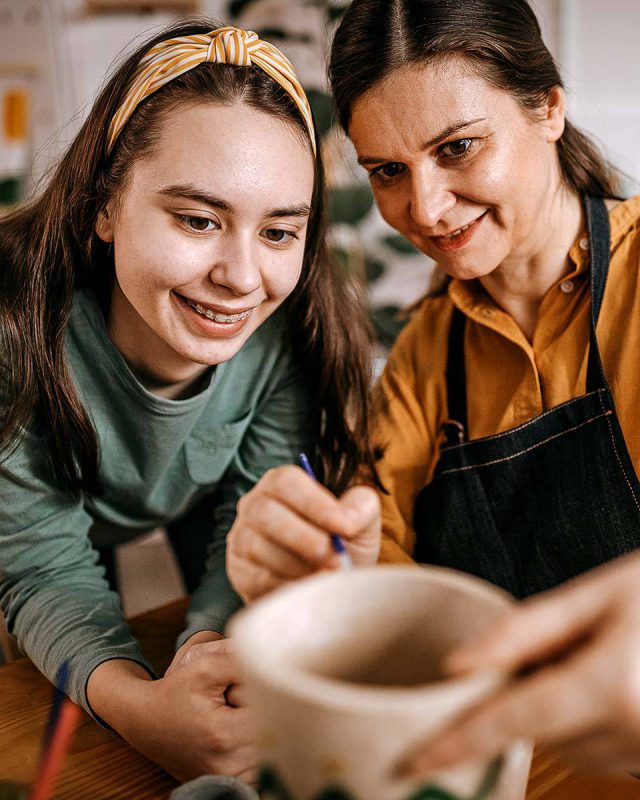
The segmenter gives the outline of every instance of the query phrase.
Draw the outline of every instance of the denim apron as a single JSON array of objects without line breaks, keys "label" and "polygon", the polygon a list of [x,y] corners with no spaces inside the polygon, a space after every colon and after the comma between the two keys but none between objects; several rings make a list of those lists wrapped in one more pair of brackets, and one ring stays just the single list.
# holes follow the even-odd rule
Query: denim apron
[{"label": "denim apron", "polygon": [[467,419],[464,355],[465,315],[454,307],[449,337],[446,381],[449,419],[445,426],[445,442],[431,482],[420,491],[414,507],[415,559],[421,562],[453,567],[484,578],[520,597],[545,590],[640,545],[640,485],[625,443],[610,390],[605,377],[596,338],[596,326],[603,299],[609,265],[610,249],[609,220],[604,200],[585,197],[590,247],[591,315],[586,394],[551,409],[521,425],[500,434],[466,441]]}]

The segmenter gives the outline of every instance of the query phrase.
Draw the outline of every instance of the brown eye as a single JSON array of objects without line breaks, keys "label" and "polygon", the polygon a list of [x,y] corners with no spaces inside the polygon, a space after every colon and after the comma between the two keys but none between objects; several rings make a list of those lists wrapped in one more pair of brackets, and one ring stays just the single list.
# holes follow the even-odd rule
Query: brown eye
[{"label": "brown eye", "polygon": [[210,229],[207,227],[213,222],[210,219],[202,217],[192,216],[188,216],[184,218],[188,226],[195,230],[199,232],[204,232]]},{"label": "brown eye", "polygon": [[386,178],[393,178],[400,174],[403,170],[403,164],[396,162],[392,162],[383,165],[375,171],[377,174],[381,175]]},{"label": "brown eye", "polygon": [[210,232],[220,226],[215,221],[209,218],[191,215],[177,214],[176,217],[181,226],[191,232],[204,233]]},{"label": "brown eye", "polygon": [[289,243],[293,238],[298,238],[294,232],[281,229],[277,229],[273,228],[271,229],[265,229],[264,234],[265,238],[270,242],[277,244],[284,244]]},{"label": "brown eye", "polygon": [[469,138],[458,140],[444,144],[441,149],[441,153],[446,156],[454,158],[464,156],[469,150],[472,144],[473,140]]}]

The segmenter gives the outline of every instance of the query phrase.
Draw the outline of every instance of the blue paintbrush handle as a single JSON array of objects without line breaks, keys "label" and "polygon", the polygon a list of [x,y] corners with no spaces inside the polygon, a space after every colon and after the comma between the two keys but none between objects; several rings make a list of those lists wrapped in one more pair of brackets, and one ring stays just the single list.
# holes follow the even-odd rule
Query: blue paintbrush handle
[{"label": "blue paintbrush handle", "polygon": [[[347,552],[343,539],[336,533],[331,533],[331,539],[332,545],[339,558],[342,568],[348,568],[352,566],[352,563],[350,557]],[[309,476],[315,480],[317,479],[308,459],[305,453],[300,453],[299,456],[300,463],[302,467]]]}]

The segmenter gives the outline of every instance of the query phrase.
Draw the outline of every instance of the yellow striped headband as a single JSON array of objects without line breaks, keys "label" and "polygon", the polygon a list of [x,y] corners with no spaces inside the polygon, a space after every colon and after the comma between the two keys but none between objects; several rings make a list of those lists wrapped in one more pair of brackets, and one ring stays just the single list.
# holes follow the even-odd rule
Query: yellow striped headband
[{"label": "yellow striped headband", "polygon": [[111,121],[108,134],[107,155],[111,152],[118,137],[140,102],[176,77],[205,62],[232,64],[238,66],[258,66],[288,93],[295,103],[305,121],[315,155],[316,149],[313,120],[308,100],[291,63],[277,47],[260,39],[255,32],[228,26],[207,33],[174,38],[158,43],[142,58],[136,75],[123,102]]}]

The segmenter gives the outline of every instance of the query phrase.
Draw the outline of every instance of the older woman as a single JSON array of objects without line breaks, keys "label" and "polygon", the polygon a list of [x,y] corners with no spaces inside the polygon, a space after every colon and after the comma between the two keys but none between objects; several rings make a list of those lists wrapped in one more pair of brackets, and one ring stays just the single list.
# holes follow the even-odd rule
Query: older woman
[{"label": "older woman", "polygon": [[[619,202],[612,174],[592,143],[566,119],[562,79],[541,37],[536,17],[525,0],[478,0],[465,4],[448,0],[355,0],[345,13],[334,40],[330,71],[339,117],[369,175],[378,206],[387,221],[437,263],[438,284],[419,307],[394,348],[379,387],[379,411],[375,438],[380,450],[379,475],[388,493],[382,493],[383,560],[411,559],[460,568],[483,577],[522,597],[551,587],[634,548],[640,543],[640,440],[637,411],[640,400],[637,347],[640,336],[640,198]],[[318,487],[304,486],[304,502],[281,480],[272,498],[288,511],[286,531],[270,533],[268,549],[253,545],[251,566],[245,555],[249,537],[241,535],[263,492],[277,482],[273,474],[248,497],[231,534],[229,564],[232,581],[246,598],[260,593],[252,574],[280,581],[294,576],[292,554],[299,575],[327,561],[318,543],[330,530],[325,498]],[[361,561],[374,558],[377,520],[372,501],[369,522],[357,532],[336,518]],[[564,722],[546,737],[583,742],[589,728],[565,707]],[[601,699],[599,729],[621,720],[610,697]],[[574,711],[602,675],[601,670],[582,678]],[[620,681],[617,696],[631,698],[630,680]],[[640,703],[629,699],[629,714],[640,721]],[[541,692],[553,708],[553,692]]]},{"label": "older woman", "polygon": [[615,184],[602,157],[584,135],[566,120],[562,80],[542,39],[535,15],[525,1],[483,0],[468,5],[450,2],[356,0],[347,11],[334,42],[330,71],[340,119],[369,175],[379,208],[387,221],[437,262],[442,281],[420,307],[398,342],[382,380],[377,440],[384,453],[378,468],[389,495],[383,497],[383,531],[396,546],[420,561],[456,567],[477,574],[521,596],[549,588],[640,544],[640,488],[635,469],[640,462],[637,343],[640,333],[638,268],[640,199],[617,204]]}]

